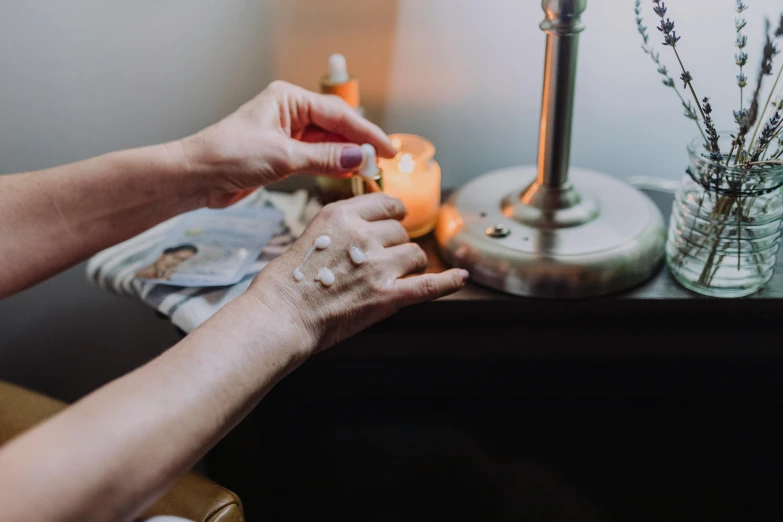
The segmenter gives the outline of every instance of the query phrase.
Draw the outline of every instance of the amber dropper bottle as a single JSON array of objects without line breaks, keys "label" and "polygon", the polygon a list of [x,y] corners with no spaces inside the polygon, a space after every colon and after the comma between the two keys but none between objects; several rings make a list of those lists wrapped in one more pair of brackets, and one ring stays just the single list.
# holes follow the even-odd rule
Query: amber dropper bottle
[{"label": "amber dropper bottle", "polygon": [[[339,96],[362,115],[364,115],[364,111],[360,104],[360,98],[359,79],[349,75],[346,58],[340,54],[332,54],[329,59],[328,73],[322,77],[319,89],[321,93]],[[336,179],[325,176],[317,176],[316,181],[319,199],[326,204],[334,201],[351,198],[354,194],[351,179]]]}]

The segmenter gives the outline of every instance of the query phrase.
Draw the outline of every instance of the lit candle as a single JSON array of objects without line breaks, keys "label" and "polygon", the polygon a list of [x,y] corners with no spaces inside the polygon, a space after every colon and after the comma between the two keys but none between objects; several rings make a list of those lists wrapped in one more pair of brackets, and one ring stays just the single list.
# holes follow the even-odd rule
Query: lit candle
[{"label": "lit candle", "polygon": [[411,238],[419,237],[428,233],[434,228],[440,207],[441,187],[441,168],[434,159],[435,147],[430,141],[418,136],[407,134],[397,134],[389,136],[399,155],[392,159],[381,159],[379,165],[383,171],[383,188],[384,192],[401,200],[407,208],[408,212],[402,223]]}]

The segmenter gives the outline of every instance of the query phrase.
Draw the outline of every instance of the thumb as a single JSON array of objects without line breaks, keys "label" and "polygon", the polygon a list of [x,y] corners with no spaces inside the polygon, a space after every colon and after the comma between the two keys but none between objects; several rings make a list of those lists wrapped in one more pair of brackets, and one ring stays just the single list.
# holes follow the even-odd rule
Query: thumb
[{"label": "thumb", "polygon": [[305,172],[329,175],[339,175],[349,173],[358,169],[364,161],[364,155],[362,149],[357,145],[353,144],[329,142],[315,143],[309,143],[294,141],[291,146],[289,159],[291,163],[291,170],[295,172]]}]

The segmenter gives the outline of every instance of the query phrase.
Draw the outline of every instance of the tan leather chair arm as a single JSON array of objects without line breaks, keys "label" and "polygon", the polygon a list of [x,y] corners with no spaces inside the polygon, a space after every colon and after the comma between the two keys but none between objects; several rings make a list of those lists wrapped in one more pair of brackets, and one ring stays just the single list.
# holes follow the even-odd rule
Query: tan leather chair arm
[{"label": "tan leather chair arm", "polygon": [[[190,472],[185,476],[165,495],[161,498],[147,511],[142,519],[153,516],[162,515],[176,516],[197,522],[245,522],[240,500],[236,495],[194,472]],[[0,381],[0,446],[12,438],[65,408],[66,404],[32,391]]]}]

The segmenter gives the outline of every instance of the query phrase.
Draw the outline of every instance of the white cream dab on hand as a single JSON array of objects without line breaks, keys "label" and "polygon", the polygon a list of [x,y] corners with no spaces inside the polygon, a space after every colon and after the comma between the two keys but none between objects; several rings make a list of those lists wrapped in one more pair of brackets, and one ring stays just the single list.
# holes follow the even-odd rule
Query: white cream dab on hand
[{"label": "white cream dab on hand", "polygon": [[354,264],[359,265],[363,264],[366,260],[366,254],[362,250],[355,246],[351,245],[349,248],[349,255],[351,259]]},{"label": "white cream dab on hand", "polygon": [[305,263],[316,249],[321,250],[328,248],[331,244],[331,238],[327,235],[322,235],[317,238],[314,242],[313,246],[308,250],[303,260],[298,267],[295,268],[293,272],[293,276],[296,281],[302,281],[305,277],[301,269]]},{"label": "white cream dab on hand", "polygon": [[334,84],[338,84],[348,82],[350,78],[347,69],[347,62],[344,56],[340,54],[332,54],[329,59],[329,81]]},{"label": "white cream dab on hand", "polygon": [[318,273],[315,280],[321,282],[323,286],[328,287],[335,283],[335,274],[329,269],[324,267],[319,269]]}]

